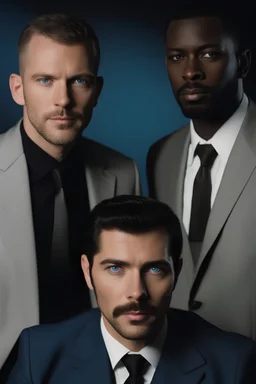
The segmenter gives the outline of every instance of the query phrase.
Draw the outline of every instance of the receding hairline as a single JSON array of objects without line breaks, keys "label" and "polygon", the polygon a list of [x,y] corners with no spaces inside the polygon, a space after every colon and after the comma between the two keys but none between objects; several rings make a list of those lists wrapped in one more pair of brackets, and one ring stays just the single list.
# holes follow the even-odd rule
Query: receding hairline
[{"label": "receding hairline", "polygon": [[77,41],[71,42],[62,40],[57,37],[48,35],[49,34],[42,33],[35,31],[26,42],[26,43],[22,45],[19,49],[18,53],[19,65],[19,70],[22,74],[24,65],[23,64],[24,58],[28,50],[28,48],[33,38],[38,37],[43,37],[51,41],[64,46],[81,46],[83,47],[92,55],[91,60],[94,61],[93,67],[95,68],[95,73],[97,73],[98,69],[98,63],[95,63],[96,59],[96,58],[91,51],[93,50],[90,43],[89,38],[88,39],[88,44],[84,41]]},{"label": "receding hairline", "polygon": [[23,29],[18,40],[18,49],[19,67],[21,67],[22,58],[26,52],[30,42],[35,35],[43,36],[57,43],[62,44],[67,46],[78,45],[84,46],[88,51],[91,56],[96,73],[97,74],[100,62],[100,48],[98,38],[94,30],[84,19],[75,17],[64,13],[53,13],[42,15],[30,21]]}]

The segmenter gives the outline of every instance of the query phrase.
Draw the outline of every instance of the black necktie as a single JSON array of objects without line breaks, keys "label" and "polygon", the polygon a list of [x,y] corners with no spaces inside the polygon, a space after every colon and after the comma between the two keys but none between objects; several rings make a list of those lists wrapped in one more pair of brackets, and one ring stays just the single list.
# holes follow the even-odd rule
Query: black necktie
[{"label": "black necktie", "polygon": [[54,220],[52,240],[52,262],[53,266],[59,268],[59,273],[62,274],[67,272],[68,268],[69,243],[68,222],[68,217],[62,182],[60,171],[57,169],[53,169],[53,178],[55,183],[56,189],[55,201],[54,208]]},{"label": "black necktie", "polygon": [[143,376],[146,369],[149,363],[147,361],[144,357],[138,354],[134,354],[128,355],[127,353],[122,359],[122,361],[129,373],[129,377],[128,378],[125,382],[125,384],[144,384],[144,381]]},{"label": "black necktie", "polygon": [[215,160],[217,153],[213,146],[209,144],[201,145],[198,144],[195,151],[195,155],[199,156],[201,163],[200,167],[195,178],[193,188],[193,192],[190,221],[189,236],[189,240],[192,242],[202,242],[204,237],[206,227],[211,207],[211,192],[212,188],[211,181],[211,168]]}]

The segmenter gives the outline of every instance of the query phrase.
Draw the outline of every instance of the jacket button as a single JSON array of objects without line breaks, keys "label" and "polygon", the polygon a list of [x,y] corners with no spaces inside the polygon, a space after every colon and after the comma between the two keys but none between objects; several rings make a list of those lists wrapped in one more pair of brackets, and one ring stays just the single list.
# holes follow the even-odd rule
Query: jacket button
[{"label": "jacket button", "polygon": [[203,303],[199,301],[194,300],[190,302],[189,305],[189,310],[191,311],[200,309]]}]

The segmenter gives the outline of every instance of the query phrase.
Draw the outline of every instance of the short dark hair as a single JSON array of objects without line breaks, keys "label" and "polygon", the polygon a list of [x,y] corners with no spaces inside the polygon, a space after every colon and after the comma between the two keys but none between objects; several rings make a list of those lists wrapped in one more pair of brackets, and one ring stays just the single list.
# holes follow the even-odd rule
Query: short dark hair
[{"label": "short dark hair", "polygon": [[177,271],[179,259],[181,255],[182,247],[182,236],[181,227],[178,218],[167,204],[158,201],[147,197],[128,195],[121,195],[103,201],[94,207],[86,221],[86,228],[84,252],[87,256],[91,269],[92,267],[94,255],[99,251],[100,245],[99,237],[102,231],[115,229],[132,234],[141,234],[150,232],[156,230],[162,230],[166,231],[169,240],[168,249],[168,254],[172,257],[175,271]]},{"label": "short dark hair", "polygon": [[62,44],[70,45],[77,44],[82,44],[91,50],[93,58],[96,73],[97,73],[100,61],[100,48],[98,39],[93,29],[85,20],[63,13],[54,13],[50,14],[44,14],[30,21],[23,30],[19,38],[18,44],[19,60],[31,38],[36,34],[42,35]]},{"label": "short dark hair", "polygon": [[188,1],[187,3],[181,2],[177,7],[173,7],[170,12],[171,16],[166,22],[164,35],[166,39],[166,34],[170,24],[172,21],[200,17],[215,17],[221,20],[223,28],[227,33],[233,40],[236,46],[236,48],[239,52],[245,48],[245,37],[243,29],[240,21],[240,17],[232,11],[232,12],[228,9],[222,4],[221,5],[215,2],[210,3],[205,1]]}]

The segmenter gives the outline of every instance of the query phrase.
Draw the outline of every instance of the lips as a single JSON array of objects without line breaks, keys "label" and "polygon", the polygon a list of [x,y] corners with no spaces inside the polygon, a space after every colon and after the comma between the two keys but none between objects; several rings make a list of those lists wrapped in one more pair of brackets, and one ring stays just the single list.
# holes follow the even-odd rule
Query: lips
[{"label": "lips", "polygon": [[200,94],[204,94],[209,93],[209,92],[203,89],[197,88],[187,88],[180,92],[180,95],[189,95]]},{"label": "lips", "polygon": [[129,311],[131,312],[126,312],[125,315],[129,320],[136,321],[142,321],[146,319],[149,315],[149,313],[138,311]]},{"label": "lips", "polygon": [[68,121],[76,119],[73,117],[56,117],[54,118],[50,118],[53,120],[64,121]]},{"label": "lips", "polygon": [[180,92],[181,97],[190,102],[193,101],[197,101],[209,95],[209,92],[204,89],[198,88],[186,88]]}]

